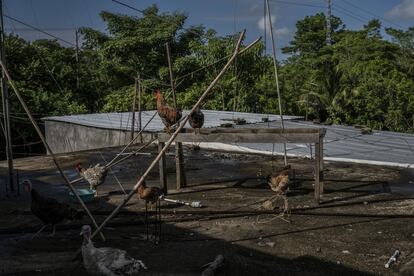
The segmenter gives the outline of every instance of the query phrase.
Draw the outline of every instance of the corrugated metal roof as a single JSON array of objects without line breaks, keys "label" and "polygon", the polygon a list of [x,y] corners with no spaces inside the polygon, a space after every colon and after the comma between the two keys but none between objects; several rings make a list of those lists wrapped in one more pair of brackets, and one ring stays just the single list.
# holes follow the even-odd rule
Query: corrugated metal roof
[{"label": "corrugated metal roof", "polygon": [[[56,116],[41,118],[45,121],[52,121],[63,122],[106,129],[127,130],[131,130],[132,118],[132,112],[124,112],[122,113],[103,113],[87,114],[63,116]],[[262,118],[269,117],[269,121],[280,121],[280,115],[263,114],[227,111],[202,110],[205,116],[205,120],[204,127],[217,127],[224,123],[228,122],[233,119],[240,118],[245,119],[247,124],[262,122]],[[146,131],[155,132],[162,130],[164,126],[159,116],[157,114],[146,128]],[[157,110],[142,111],[142,125],[144,126]],[[296,116],[284,116],[284,119],[289,120],[303,118]],[[189,110],[183,111],[183,115],[188,114]],[[138,117],[138,112],[136,112],[136,120]],[[136,122],[136,130],[138,127],[138,122]]]}]

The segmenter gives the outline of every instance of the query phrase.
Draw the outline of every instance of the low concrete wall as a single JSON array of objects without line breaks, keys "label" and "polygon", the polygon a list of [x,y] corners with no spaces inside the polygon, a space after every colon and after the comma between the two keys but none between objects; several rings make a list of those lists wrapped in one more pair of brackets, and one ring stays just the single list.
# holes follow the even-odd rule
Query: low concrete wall
[{"label": "low concrete wall", "polygon": [[[79,125],[71,123],[52,121],[45,120],[45,129],[46,139],[51,148],[54,153],[63,153],[80,151],[85,150],[127,145],[131,138],[131,132],[123,130],[106,129]],[[143,142],[150,141],[156,134],[154,133],[143,133]]]}]

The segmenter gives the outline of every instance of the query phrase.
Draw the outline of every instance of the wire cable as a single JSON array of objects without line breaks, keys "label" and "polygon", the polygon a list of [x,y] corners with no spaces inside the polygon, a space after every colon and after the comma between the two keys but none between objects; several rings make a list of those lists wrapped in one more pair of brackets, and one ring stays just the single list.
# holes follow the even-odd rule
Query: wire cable
[{"label": "wire cable", "polygon": [[33,29],[39,32],[49,36],[57,40],[65,43],[72,46],[76,47],[77,46],[73,43],[59,37],[49,33],[41,29],[30,24],[24,22],[18,19],[8,15],[4,14],[4,18],[5,17],[11,20],[19,23],[25,26]]}]

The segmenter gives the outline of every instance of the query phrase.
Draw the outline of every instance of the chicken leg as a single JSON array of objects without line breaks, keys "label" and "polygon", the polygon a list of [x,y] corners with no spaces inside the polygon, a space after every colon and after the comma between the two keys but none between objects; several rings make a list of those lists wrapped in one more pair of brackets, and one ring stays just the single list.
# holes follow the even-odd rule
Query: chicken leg
[{"label": "chicken leg", "polygon": [[53,225],[53,230],[51,234],[50,233],[49,237],[54,237],[56,230],[56,225]]},{"label": "chicken leg", "polygon": [[36,232],[33,236],[32,234],[32,239],[38,236],[46,227],[46,225],[43,225],[38,232]]}]

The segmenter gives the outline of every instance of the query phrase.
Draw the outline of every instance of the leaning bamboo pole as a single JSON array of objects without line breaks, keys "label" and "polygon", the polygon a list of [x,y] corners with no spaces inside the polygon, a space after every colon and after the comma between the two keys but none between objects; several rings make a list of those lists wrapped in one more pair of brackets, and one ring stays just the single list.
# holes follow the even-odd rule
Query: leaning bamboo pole
[{"label": "leaning bamboo pole", "polygon": [[[266,5],[270,31],[271,38],[272,44],[273,61],[274,67],[274,71],[278,100],[278,104],[281,121],[281,125],[283,130],[284,130],[284,124],[282,107],[281,102],[281,97],[278,78],[277,64],[276,53],[274,38],[273,33],[273,29],[271,17],[269,4],[269,0],[266,0]],[[287,164],[287,152],[286,143],[284,143],[284,161],[285,167]],[[265,24],[266,26],[266,21]]]},{"label": "leaning bamboo pole", "polygon": [[[15,86],[5,66],[0,59],[0,64],[6,77],[22,106],[43,143],[47,151],[51,156],[55,165],[57,168],[60,174],[71,191],[75,196],[91,220],[94,226],[98,229],[98,226],[93,216],[87,207],[77,193],[75,189],[61,168],[57,160],[55,155],[46,141],[44,136],[32,115],[24,100]],[[101,237],[104,242],[105,238],[102,232],[100,232]]]},{"label": "leaning bamboo pole", "polygon": [[[154,113],[151,117],[141,129],[137,135],[126,145],[124,147],[119,154],[114,157],[107,165],[108,166],[110,165],[117,160],[117,158],[123,154],[139,137],[141,137],[142,133],[153,119],[154,119],[158,112],[154,112]],[[224,58],[229,58],[232,56],[230,55],[225,56],[225,57],[218,60],[213,63],[196,70],[191,73],[195,73],[197,72],[220,62],[224,60]],[[176,88],[177,87],[185,80],[185,78],[192,74],[187,74],[182,76],[175,80],[176,83],[178,79],[182,80],[178,83],[174,84]],[[245,52],[250,49],[246,47],[239,51],[238,55],[241,55],[245,53]],[[172,93],[172,91],[170,91],[165,98],[167,100]]]},{"label": "leaning bamboo pole", "polygon": [[[165,144],[165,145],[155,158],[147,169],[140,178],[128,195],[103,222],[100,226],[96,229],[91,238],[93,238],[120,210],[132,197],[136,192],[138,188],[144,181],[150,172],[156,165],[161,158],[161,157],[167,150],[182,129],[188,121],[189,117],[201,103],[205,99],[207,95],[213,88],[220,79],[231,65],[235,58],[239,53],[239,49],[242,41],[245,35],[245,29],[240,35],[239,39],[232,56],[231,57],[221,71],[211,83],[199,99],[192,108],[188,115],[186,115],[170,138]],[[258,42],[261,38],[258,38],[245,48],[250,48]]]}]

